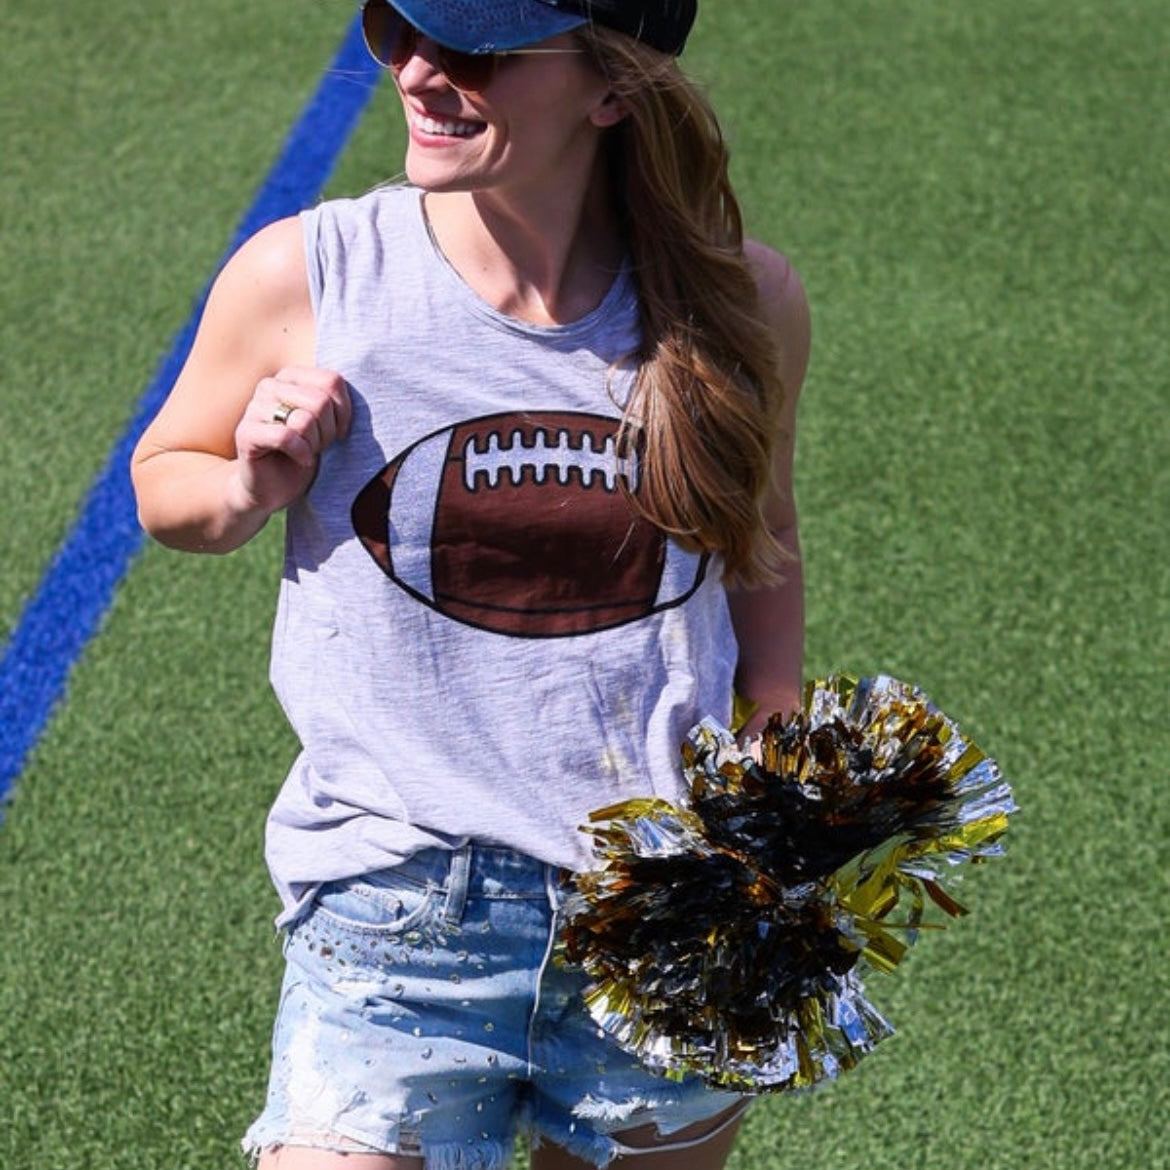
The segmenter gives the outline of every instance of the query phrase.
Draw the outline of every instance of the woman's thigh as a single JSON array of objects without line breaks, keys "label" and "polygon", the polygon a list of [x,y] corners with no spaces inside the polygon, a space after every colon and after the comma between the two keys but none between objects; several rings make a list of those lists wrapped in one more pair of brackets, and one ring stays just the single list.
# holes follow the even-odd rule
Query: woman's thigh
[{"label": "woman's thigh", "polygon": [[257,1170],[422,1170],[423,1162],[418,1158],[366,1153],[352,1153],[305,1147],[287,1146],[263,1151],[257,1163]]}]

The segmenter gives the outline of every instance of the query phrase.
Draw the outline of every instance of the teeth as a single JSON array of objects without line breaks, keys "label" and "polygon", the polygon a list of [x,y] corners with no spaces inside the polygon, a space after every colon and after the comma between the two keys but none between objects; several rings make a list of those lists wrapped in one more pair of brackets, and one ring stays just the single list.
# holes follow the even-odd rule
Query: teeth
[{"label": "teeth", "polygon": [[440,121],[429,116],[421,115],[415,115],[414,120],[415,125],[424,132],[429,134],[462,137],[469,137],[475,134],[479,128],[473,123],[445,121]]}]

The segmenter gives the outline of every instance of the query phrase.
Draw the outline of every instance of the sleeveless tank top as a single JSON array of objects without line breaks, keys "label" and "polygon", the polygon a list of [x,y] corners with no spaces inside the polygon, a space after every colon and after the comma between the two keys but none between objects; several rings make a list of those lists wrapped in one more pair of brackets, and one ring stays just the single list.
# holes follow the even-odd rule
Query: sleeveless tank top
[{"label": "sleeveless tank top", "polygon": [[312,488],[287,510],[285,562],[273,637],[270,680],[302,747],[269,814],[265,853],[283,908],[277,924],[293,921],[320,883],[388,867],[427,847],[455,848],[470,840],[513,848],[558,866],[580,869],[592,863],[589,812],[637,795],[683,798],[679,745],[702,715],[728,720],[736,649],[718,564],[684,551],[632,512],[621,485],[637,488],[638,459],[617,456],[615,435],[638,341],[638,306],[630,274],[622,271],[597,309],[570,325],[543,328],[504,316],[477,296],[448,263],[431,236],[418,189],[388,186],[359,199],[326,202],[302,216],[320,366],[339,371],[350,388],[354,411],[350,434],[325,452]]}]

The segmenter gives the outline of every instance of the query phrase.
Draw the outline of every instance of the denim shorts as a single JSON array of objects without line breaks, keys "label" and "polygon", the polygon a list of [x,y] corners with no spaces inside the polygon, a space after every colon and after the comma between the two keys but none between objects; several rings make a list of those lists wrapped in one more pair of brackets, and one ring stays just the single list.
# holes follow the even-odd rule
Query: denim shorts
[{"label": "denim shorts", "polygon": [[289,931],[284,942],[287,966],[274,1034],[272,1071],[266,1107],[243,1141],[250,1154],[281,1144],[424,1157],[426,1170],[500,1170],[508,1165],[514,1135],[524,1131],[535,1145],[545,1139],[598,1166],[636,1150],[622,1143],[622,1133],[653,1123],[668,1149],[671,1133],[747,1106],[745,1097],[709,1089],[695,1078],[677,1081],[654,1074],[619,1048],[592,1022],[582,1001],[584,974],[552,961],[562,871],[510,850],[473,846],[453,851],[430,849],[393,868],[322,887],[311,908]]}]

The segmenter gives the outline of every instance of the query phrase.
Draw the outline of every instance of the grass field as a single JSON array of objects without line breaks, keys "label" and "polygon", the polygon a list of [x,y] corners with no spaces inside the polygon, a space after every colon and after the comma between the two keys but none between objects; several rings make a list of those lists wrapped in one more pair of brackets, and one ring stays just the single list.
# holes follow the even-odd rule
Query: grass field
[{"label": "grass field", "polygon": [[[1170,256],[1170,27],[1161,1],[844,0],[834,5],[706,0],[687,61],[723,112],[751,230],[793,256],[815,308],[815,353],[802,410],[798,476],[809,589],[808,673],[885,670],[920,684],[1002,764],[1023,806],[1004,861],[971,876],[968,920],[920,945],[902,971],[872,991],[900,1033],[837,1085],[804,1097],[768,1100],[750,1116],[732,1170],[863,1167],[879,1170],[1153,1170],[1170,1165],[1170,1000],[1165,949],[1170,823],[1166,797],[1170,475]],[[0,831],[0,1167],[27,1170],[184,1170],[239,1166],[237,1138],[260,1105],[279,963],[261,844],[264,814],[295,747],[265,686],[267,635],[280,561],[276,524],[248,549],[224,560],[185,558],[150,546],[134,563],[15,788]],[[179,7],[113,0],[94,10],[3,0],[0,109],[6,165],[0,171],[0,634],[11,634],[89,489],[340,39],[353,9],[334,0],[209,0]],[[390,92],[378,91],[328,188],[354,193],[397,171],[400,137]]]}]

